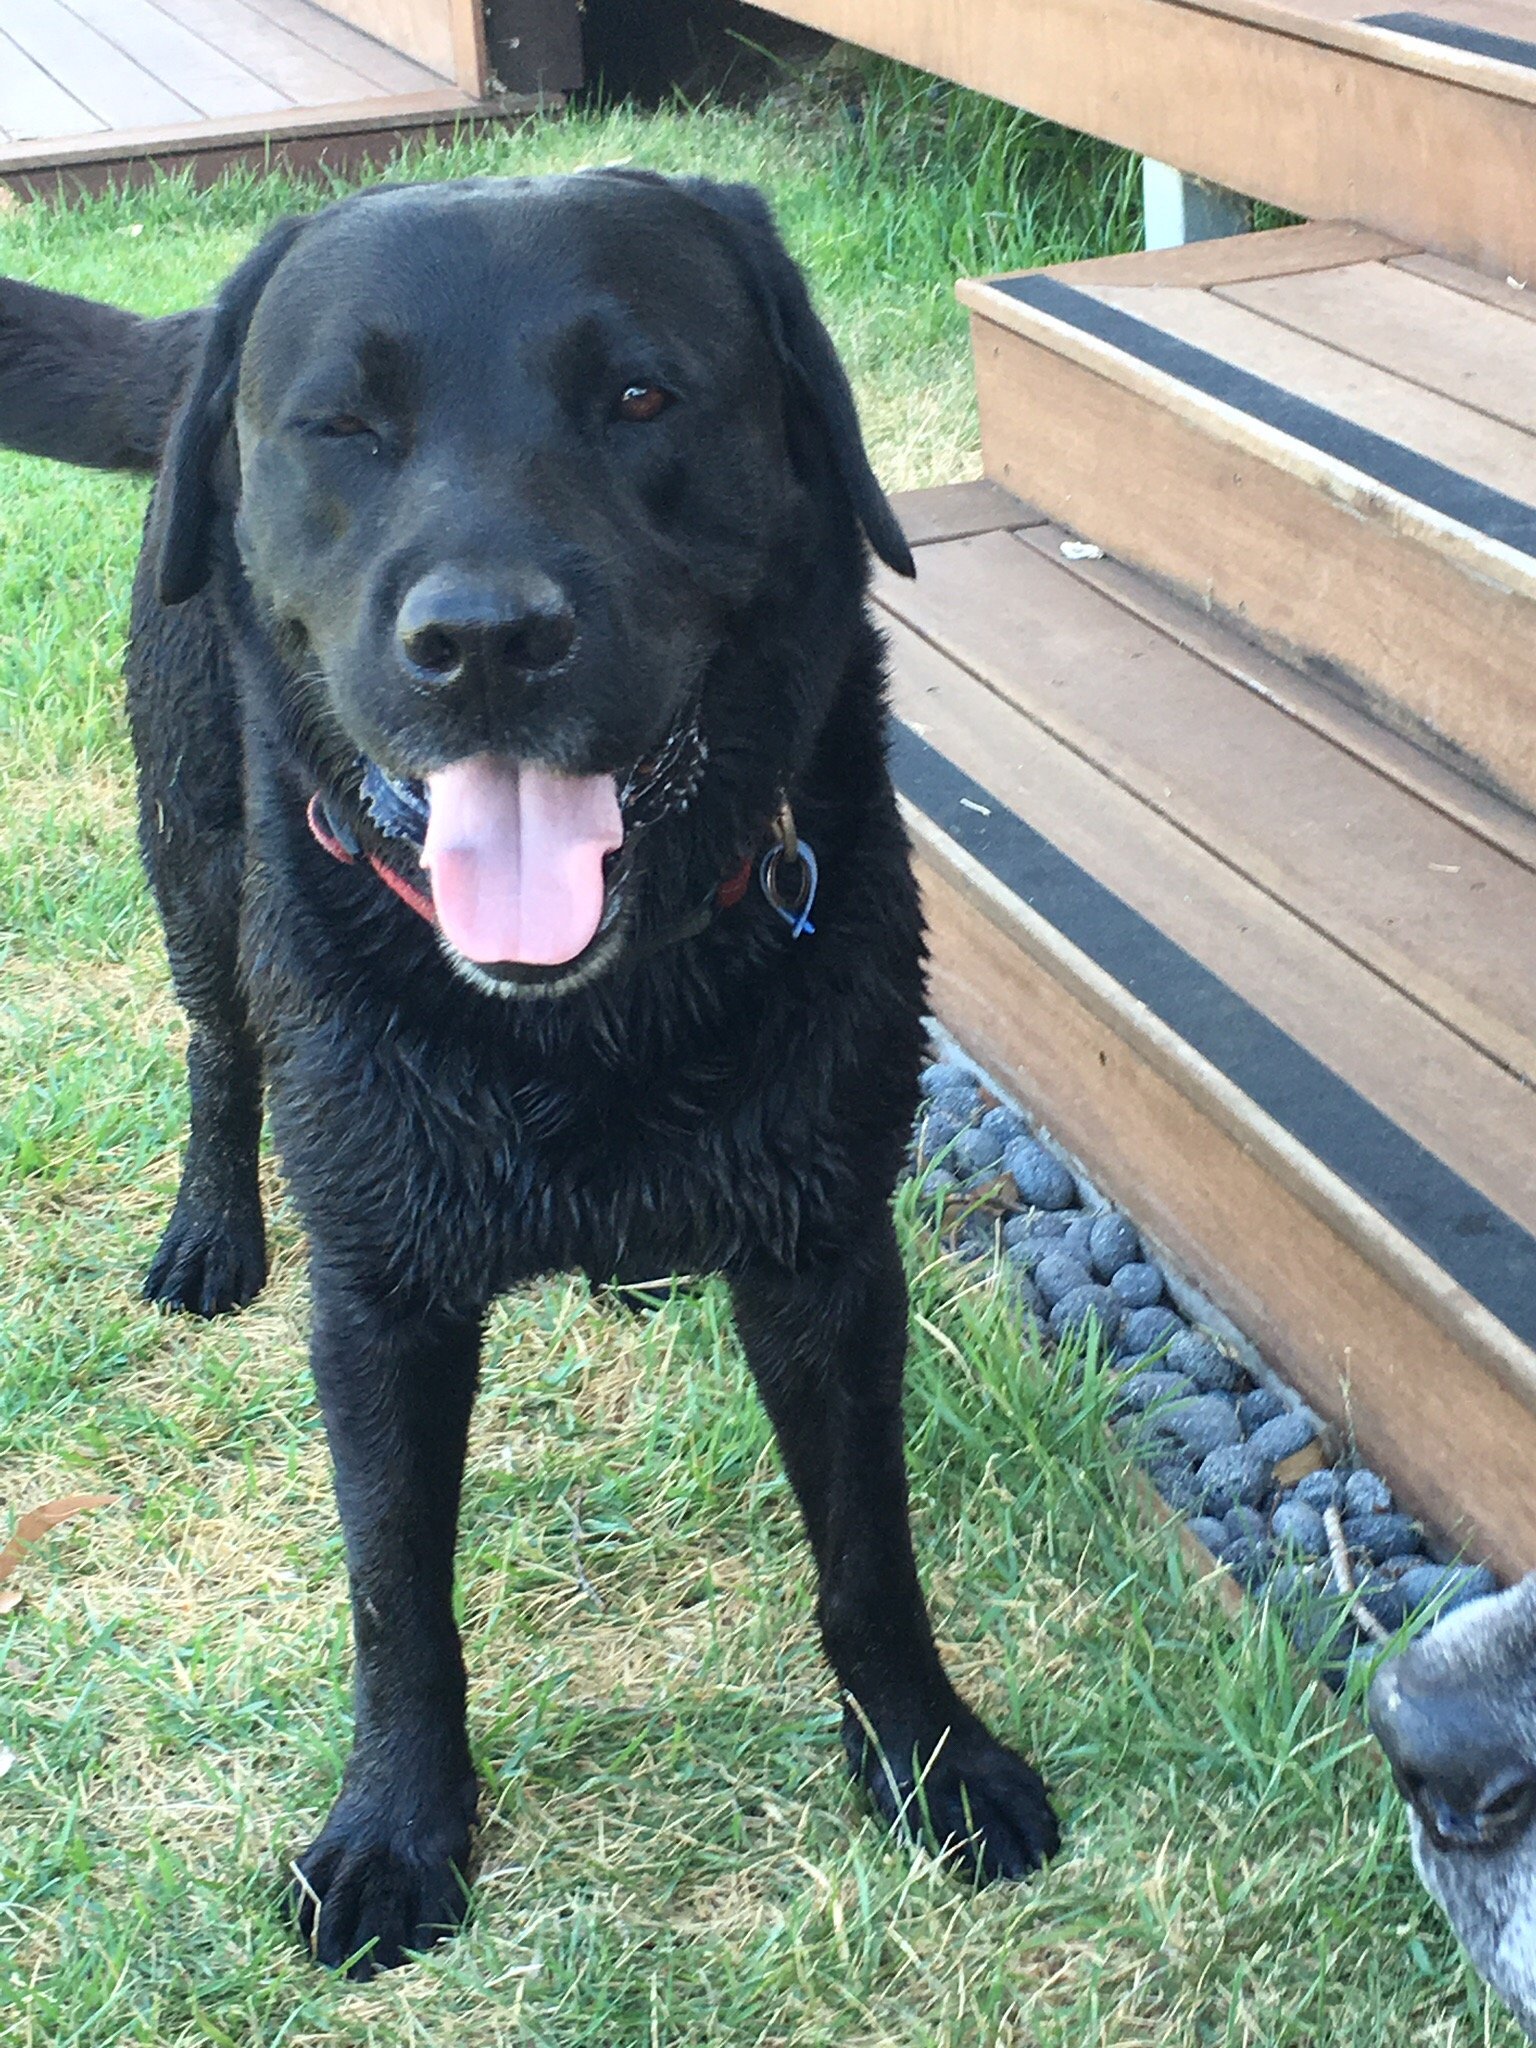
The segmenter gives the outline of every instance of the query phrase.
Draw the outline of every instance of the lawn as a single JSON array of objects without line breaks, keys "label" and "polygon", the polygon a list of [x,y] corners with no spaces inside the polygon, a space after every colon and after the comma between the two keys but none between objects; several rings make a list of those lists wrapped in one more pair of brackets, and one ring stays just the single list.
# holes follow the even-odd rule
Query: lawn
[{"label": "lawn", "polygon": [[[143,487],[0,457],[0,761],[8,826],[1,848],[0,1501],[6,1515],[76,1490],[114,1498],[38,1547],[15,1581],[26,1597],[0,1624],[0,2037],[17,2048],[537,2044],[537,2048],[1025,2048],[1516,2044],[1416,1887],[1384,1767],[1356,1723],[1317,1699],[1271,1618],[1253,1610],[1234,1631],[1137,1512],[1104,1432],[1100,1376],[1024,1343],[987,1275],[958,1273],[906,1214],[917,1309],[910,1409],[916,1530],[942,1638],[999,1728],[1027,1742],[1056,1787],[1069,1847],[1034,1886],[972,1895],[924,1856],[884,1842],[843,1783],[794,1514],[714,1289],[634,1319],[556,1281],[498,1311],[472,1453],[461,1558],[473,1734],[487,1787],[477,1910],[464,1936],[410,1970],[360,1990],[316,1974],[291,1937],[281,1872],[326,1812],[348,1736],[340,1542],[304,1362],[303,1250],[277,1196],[274,1279],[253,1309],[214,1328],[166,1320],[138,1304],[137,1283],[173,1198],[181,1130],[180,1031],[134,856],[129,766],[116,677]],[[759,109],[579,116],[412,159],[409,175],[533,170],[624,158],[766,185],[853,370],[878,468],[893,487],[973,474],[976,439],[953,275],[1127,246],[1135,234],[1133,165],[1116,154],[885,68],[833,75]],[[236,179],[196,199],[175,184],[61,213],[37,206],[0,217],[0,270],[158,311],[204,296],[270,220],[316,193]]]}]

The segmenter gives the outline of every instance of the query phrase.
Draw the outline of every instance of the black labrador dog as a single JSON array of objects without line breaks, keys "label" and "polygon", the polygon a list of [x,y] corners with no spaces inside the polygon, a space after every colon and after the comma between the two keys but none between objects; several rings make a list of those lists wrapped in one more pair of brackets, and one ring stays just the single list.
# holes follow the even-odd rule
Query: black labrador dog
[{"label": "black labrador dog", "polygon": [[145,856],[190,1032],[190,1136],[178,1203],[146,1284],[152,1299],[207,1316],[249,1302],[265,1276],[257,1165],[263,1098],[311,1248],[313,1360],[348,1551],[356,1653],[356,1743],[334,1811],[300,1863],[300,1921],[319,1958],[369,1975],[459,1921],[477,1801],[451,1596],[456,1519],[484,1314],[495,1295],[556,1269],[616,1285],[675,1271],[721,1272],[816,1555],[821,1635],[843,1694],[849,1763],[888,1822],[923,1827],[977,1878],[1026,1876],[1058,1845],[1044,1784],[959,1699],[936,1652],[909,1541],[900,1413],[907,1298],[888,1206],[916,1096],[924,1006],[919,908],[884,754],[883,652],[865,606],[866,546],[907,575],[911,555],[867,463],[848,384],[761,198],[752,189],[622,170],[374,190],[274,228],[207,310],[154,321],[14,283],[0,288],[0,442],[71,462],[158,470],[134,598],[128,680]]}]

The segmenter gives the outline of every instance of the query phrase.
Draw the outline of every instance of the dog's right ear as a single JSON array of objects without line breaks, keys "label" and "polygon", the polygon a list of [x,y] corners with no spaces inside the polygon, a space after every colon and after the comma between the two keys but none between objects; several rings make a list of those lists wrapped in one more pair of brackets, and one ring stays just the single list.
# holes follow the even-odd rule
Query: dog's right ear
[{"label": "dog's right ear", "polygon": [[280,221],[228,279],[216,299],[203,347],[167,441],[160,477],[160,536],[156,581],[159,598],[169,606],[186,601],[203,587],[211,570],[210,541],[217,500],[215,473],[220,454],[231,428],[241,352],[256,304],[281,261],[310,221],[301,217]]}]

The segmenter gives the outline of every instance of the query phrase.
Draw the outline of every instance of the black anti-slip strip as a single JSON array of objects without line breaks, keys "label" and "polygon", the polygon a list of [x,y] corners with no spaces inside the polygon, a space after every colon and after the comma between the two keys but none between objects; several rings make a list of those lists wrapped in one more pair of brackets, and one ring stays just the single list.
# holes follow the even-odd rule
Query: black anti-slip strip
[{"label": "black anti-slip strip", "polygon": [[1529,555],[1536,556],[1536,506],[1509,496],[1169,334],[1159,328],[1045,275],[990,279],[992,288],[1078,329],[1329,456],[1461,524]]},{"label": "black anti-slip strip", "polygon": [[1536,69],[1536,44],[1466,24],[1408,11],[1378,14],[1359,18],[1359,25],[1378,27],[1425,41],[1529,69]]},{"label": "black anti-slip strip", "polygon": [[1536,1239],[1217,977],[908,728],[893,720],[890,745],[893,770],[900,791],[1005,886],[1129,991],[1410,1239],[1515,1334],[1536,1345]]}]

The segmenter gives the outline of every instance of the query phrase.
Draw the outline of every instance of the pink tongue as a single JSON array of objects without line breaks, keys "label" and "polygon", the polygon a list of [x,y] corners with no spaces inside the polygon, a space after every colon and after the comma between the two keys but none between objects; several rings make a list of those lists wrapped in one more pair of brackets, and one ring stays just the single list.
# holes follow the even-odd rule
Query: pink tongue
[{"label": "pink tongue", "polygon": [[431,812],[421,861],[431,876],[434,905],[444,934],[464,956],[482,964],[560,965],[573,959],[592,941],[601,919],[605,899],[603,856],[621,845],[622,830],[616,786],[611,776],[565,776],[537,764],[483,754],[454,764],[426,778]]}]

